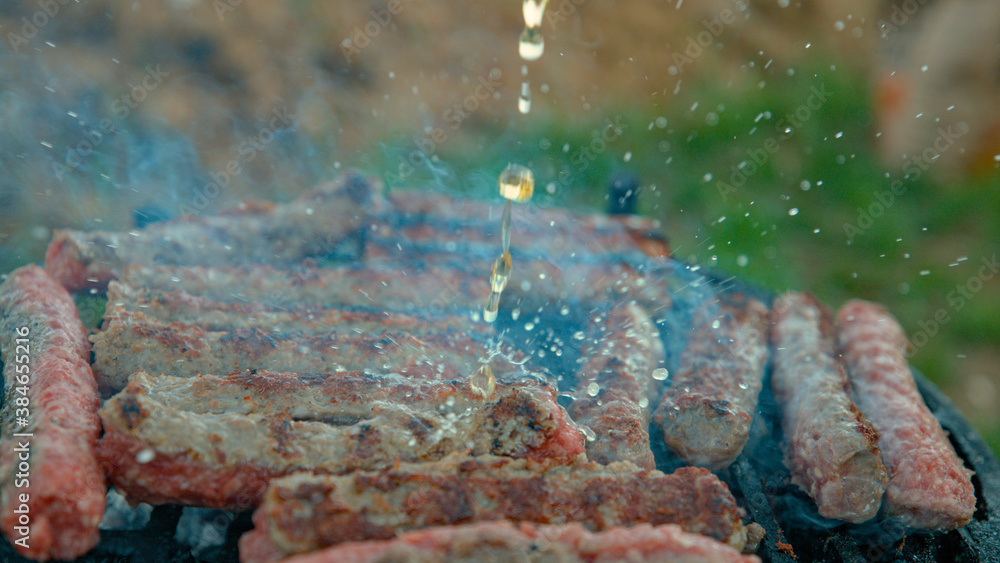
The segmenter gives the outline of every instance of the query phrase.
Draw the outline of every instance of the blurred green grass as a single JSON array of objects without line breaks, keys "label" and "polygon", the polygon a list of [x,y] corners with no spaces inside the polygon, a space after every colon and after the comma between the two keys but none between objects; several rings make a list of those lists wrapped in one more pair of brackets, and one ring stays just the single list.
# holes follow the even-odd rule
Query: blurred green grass
[{"label": "blurred green grass", "polygon": [[[997,383],[994,350],[1000,336],[1000,296],[997,279],[988,280],[960,311],[949,303],[948,294],[975,277],[985,259],[993,257],[1000,239],[1000,175],[938,184],[929,173],[907,179],[901,169],[886,169],[877,158],[871,87],[863,75],[820,63],[811,68],[797,68],[793,76],[775,72],[724,87],[703,80],[679,92],[669,111],[656,105],[636,103],[608,106],[572,116],[544,110],[512,123],[480,123],[464,133],[464,142],[452,142],[436,147],[432,165],[417,166],[406,187],[431,186],[481,197],[494,197],[495,176],[509,160],[529,165],[536,172],[536,196],[541,204],[603,210],[607,185],[614,172],[626,169],[643,183],[640,213],[662,219],[676,257],[739,275],[741,279],[777,291],[806,289],[834,308],[852,297],[885,303],[911,336],[944,309],[950,319],[914,353],[911,363],[954,397],[963,393],[963,371],[978,365],[994,371],[986,376]],[[850,240],[844,224],[858,225],[859,210],[867,208],[898,178],[907,187],[872,224]],[[958,402],[993,449],[1000,454],[1000,422],[990,408],[978,411]],[[413,148],[411,141],[392,147],[371,148],[372,159],[361,164],[377,173],[395,169],[401,156]],[[762,163],[735,192],[721,193],[718,185],[755,154]],[[816,89],[828,94],[824,102],[789,132],[784,118],[809,102]],[[614,121],[626,125],[620,136],[603,144],[594,140]],[[763,161],[761,154],[769,137],[779,147]],[[592,159],[580,156],[587,147],[591,149]],[[554,183],[554,195],[545,190]]]}]

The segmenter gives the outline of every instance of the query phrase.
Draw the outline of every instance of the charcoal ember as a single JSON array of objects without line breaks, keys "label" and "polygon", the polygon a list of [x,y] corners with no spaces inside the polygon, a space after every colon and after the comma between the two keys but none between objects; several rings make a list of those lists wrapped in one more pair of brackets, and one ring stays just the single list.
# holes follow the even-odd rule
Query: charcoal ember
[{"label": "charcoal ember", "polygon": [[134,506],[129,504],[125,497],[113,487],[108,489],[106,500],[106,507],[100,525],[100,530],[142,530],[149,522],[153,507],[145,503],[139,503]]},{"label": "charcoal ember", "polygon": [[234,513],[216,509],[185,507],[177,524],[175,535],[175,540],[179,543],[189,547],[192,555],[196,557],[202,556],[212,548],[221,546],[225,543],[228,529],[235,517]]}]

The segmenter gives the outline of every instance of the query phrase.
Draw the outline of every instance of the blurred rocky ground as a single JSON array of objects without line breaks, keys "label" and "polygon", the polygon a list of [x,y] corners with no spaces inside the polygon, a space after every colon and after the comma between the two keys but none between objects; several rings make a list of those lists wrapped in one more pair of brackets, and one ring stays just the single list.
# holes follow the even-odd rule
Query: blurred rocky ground
[{"label": "blurred rocky ground", "polygon": [[[993,0],[551,0],[543,24],[545,54],[527,65],[532,95],[532,111],[525,117],[516,110],[523,75],[516,42],[523,24],[520,2],[407,0],[328,2],[314,0],[3,0],[0,11],[0,272],[41,259],[53,228],[121,229],[178,213],[212,213],[246,198],[285,200],[351,166],[379,176],[394,189],[434,181],[454,191],[488,195],[495,180],[494,159],[523,154],[536,160],[541,196],[572,186],[596,195],[550,201],[600,203],[605,179],[594,172],[630,167],[647,189],[644,212],[661,214],[685,255],[747,276],[774,289],[813,289],[830,304],[852,295],[884,300],[913,334],[941,309],[959,319],[939,331],[915,359],[987,433],[1000,426],[997,410],[997,279],[981,281],[982,292],[962,316],[947,303],[950,289],[973,278],[961,267],[988,255],[997,223],[972,213],[997,190],[976,180],[995,177],[1000,160],[1000,4]],[[837,99],[810,109],[820,116],[777,140],[792,148],[775,155],[733,200],[716,187],[733,160],[745,173],[765,123],[774,132],[785,108],[796,111],[828,84]],[[883,178],[920,182],[853,246],[845,245],[841,224],[859,224]],[[630,129],[628,139],[584,157],[609,124]],[[928,269],[891,245],[899,241],[920,248]],[[953,216],[936,209],[951,196],[966,202]],[[736,222],[764,208],[773,214],[734,231]],[[701,226],[725,242],[717,249],[693,232]],[[823,146],[851,143],[854,149],[830,152],[828,165]],[[827,183],[804,179],[819,166]],[[758,242],[767,232],[777,232],[782,243]],[[811,198],[793,208],[790,197]],[[841,121],[857,127],[844,136]],[[933,240],[919,237],[931,225]],[[463,177],[457,170],[485,169]],[[563,181],[567,166],[576,179]]]}]

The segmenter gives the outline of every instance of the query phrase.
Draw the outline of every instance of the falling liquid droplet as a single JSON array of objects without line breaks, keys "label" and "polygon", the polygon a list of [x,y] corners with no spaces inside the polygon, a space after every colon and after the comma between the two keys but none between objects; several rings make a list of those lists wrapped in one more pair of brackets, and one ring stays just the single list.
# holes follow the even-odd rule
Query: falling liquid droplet
[{"label": "falling liquid droplet", "polygon": [[534,186],[534,179],[533,174],[530,169],[516,164],[510,163],[502,172],[499,178],[499,187],[500,195],[509,200],[517,202],[523,202],[528,200],[532,197]]},{"label": "falling liquid droplet", "polygon": [[527,114],[530,112],[531,104],[530,83],[526,80],[522,82],[521,91],[518,100],[518,109],[521,114]]},{"label": "falling liquid droplet", "polygon": [[509,252],[504,252],[502,256],[497,259],[494,264],[491,276],[491,291],[499,295],[503,291],[506,286],[512,271],[512,260]]},{"label": "falling liquid droplet", "polygon": [[483,318],[485,322],[490,323],[494,322],[498,315],[500,293],[496,292],[491,292],[486,306],[483,313]]},{"label": "falling liquid droplet", "polygon": [[518,48],[520,57],[524,60],[529,61],[534,61],[541,57],[544,52],[544,38],[539,27],[525,27],[520,36]]}]

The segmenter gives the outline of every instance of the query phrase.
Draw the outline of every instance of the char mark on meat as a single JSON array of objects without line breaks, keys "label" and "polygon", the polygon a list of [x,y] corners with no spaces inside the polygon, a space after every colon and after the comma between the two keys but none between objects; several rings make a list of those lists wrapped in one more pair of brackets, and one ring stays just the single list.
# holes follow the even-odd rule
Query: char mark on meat
[{"label": "char mark on meat", "polygon": [[352,307],[377,307],[382,310],[429,313],[466,311],[480,307],[490,291],[482,270],[476,271],[467,264],[451,261],[445,264],[430,264],[420,261],[382,260],[369,260],[365,265],[344,265],[320,268],[306,261],[286,269],[270,265],[158,267],[130,266],[125,271],[121,281],[129,286],[167,292],[183,291],[190,295],[224,303],[243,304],[257,303],[265,307],[277,309],[321,303],[327,306]]},{"label": "char mark on meat", "polygon": [[206,265],[224,262],[231,264],[256,263],[290,264],[309,257],[325,257],[336,252],[345,239],[356,236],[367,223],[369,215],[379,211],[385,204],[379,190],[355,174],[344,175],[339,183],[323,187],[287,204],[245,203],[228,214],[208,216],[184,216],[175,220],[152,224],[143,229],[127,232],[101,232],[57,231],[46,253],[46,270],[71,291],[87,288],[103,289],[112,280],[118,278],[128,264]]},{"label": "char mark on meat", "polygon": [[782,425],[784,432],[784,458],[795,483],[814,499],[822,516],[857,523],[873,518],[879,510],[888,480],[878,447],[878,435],[867,418],[855,407],[847,377],[838,357],[833,320],[828,310],[808,294],[786,294],[775,301],[771,340],[773,352],[772,388],[776,399],[782,410]]},{"label": "char mark on meat", "polygon": [[416,333],[462,331],[487,340],[493,331],[491,325],[473,321],[469,315],[425,313],[421,315],[391,312],[356,305],[344,307],[324,306],[307,303],[267,303],[217,300],[210,297],[196,296],[179,289],[169,291],[133,286],[116,281],[109,283],[107,308],[104,317],[106,323],[128,312],[140,312],[150,318],[165,323],[179,323],[198,326],[204,330],[219,332],[246,329],[258,329],[279,334],[296,332],[308,335],[320,335],[332,332],[363,334],[390,331]]},{"label": "char mark on meat", "polygon": [[[408,250],[463,245],[464,253],[493,255],[500,236],[499,218],[502,204],[475,200],[465,200],[417,191],[389,193],[391,212],[376,219],[370,234],[392,247],[399,244]],[[612,257],[655,248],[657,257],[669,253],[658,234],[660,227],[659,221],[634,215],[612,216],[601,214],[576,214],[560,209],[545,209],[530,204],[512,215],[512,231],[518,234],[518,250],[526,256],[551,259],[571,255]]]},{"label": "char mark on meat", "polygon": [[182,376],[230,372],[248,369],[265,369],[298,372],[367,370],[380,373],[397,373],[412,377],[453,379],[468,377],[478,369],[481,358],[488,357],[491,344],[482,335],[445,328],[439,332],[432,330],[390,330],[359,334],[352,331],[310,335],[299,332],[275,333],[258,328],[237,329],[225,332],[204,330],[200,326],[157,321],[142,313],[118,310],[102,330],[92,337],[94,344],[94,368],[104,388],[116,390],[123,388],[130,374],[140,370]]},{"label": "char mark on meat", "polygon": [[577,521],[592,532],[639,524],[677,524],[687,532],[700,533],[742,550],[746,540],[746,529],[741,520],[744,514],[724,483],[708,470],[685,466],[669,475],[655,470],[641,470],[629,462],[615,462],[606,466],[591,462],[538,461],[485,456],[473,459],[455,455],[436,463],[406,464],[376,472],[362,472],[341,476],[301,473],[272,481],[254,517],[256,529],[241,540],[260,548],[270,542],[280,555],[303,553],[342,542],[391,538],[398,532],[421,528],[486,520],[511,519],[555,526]]}]

